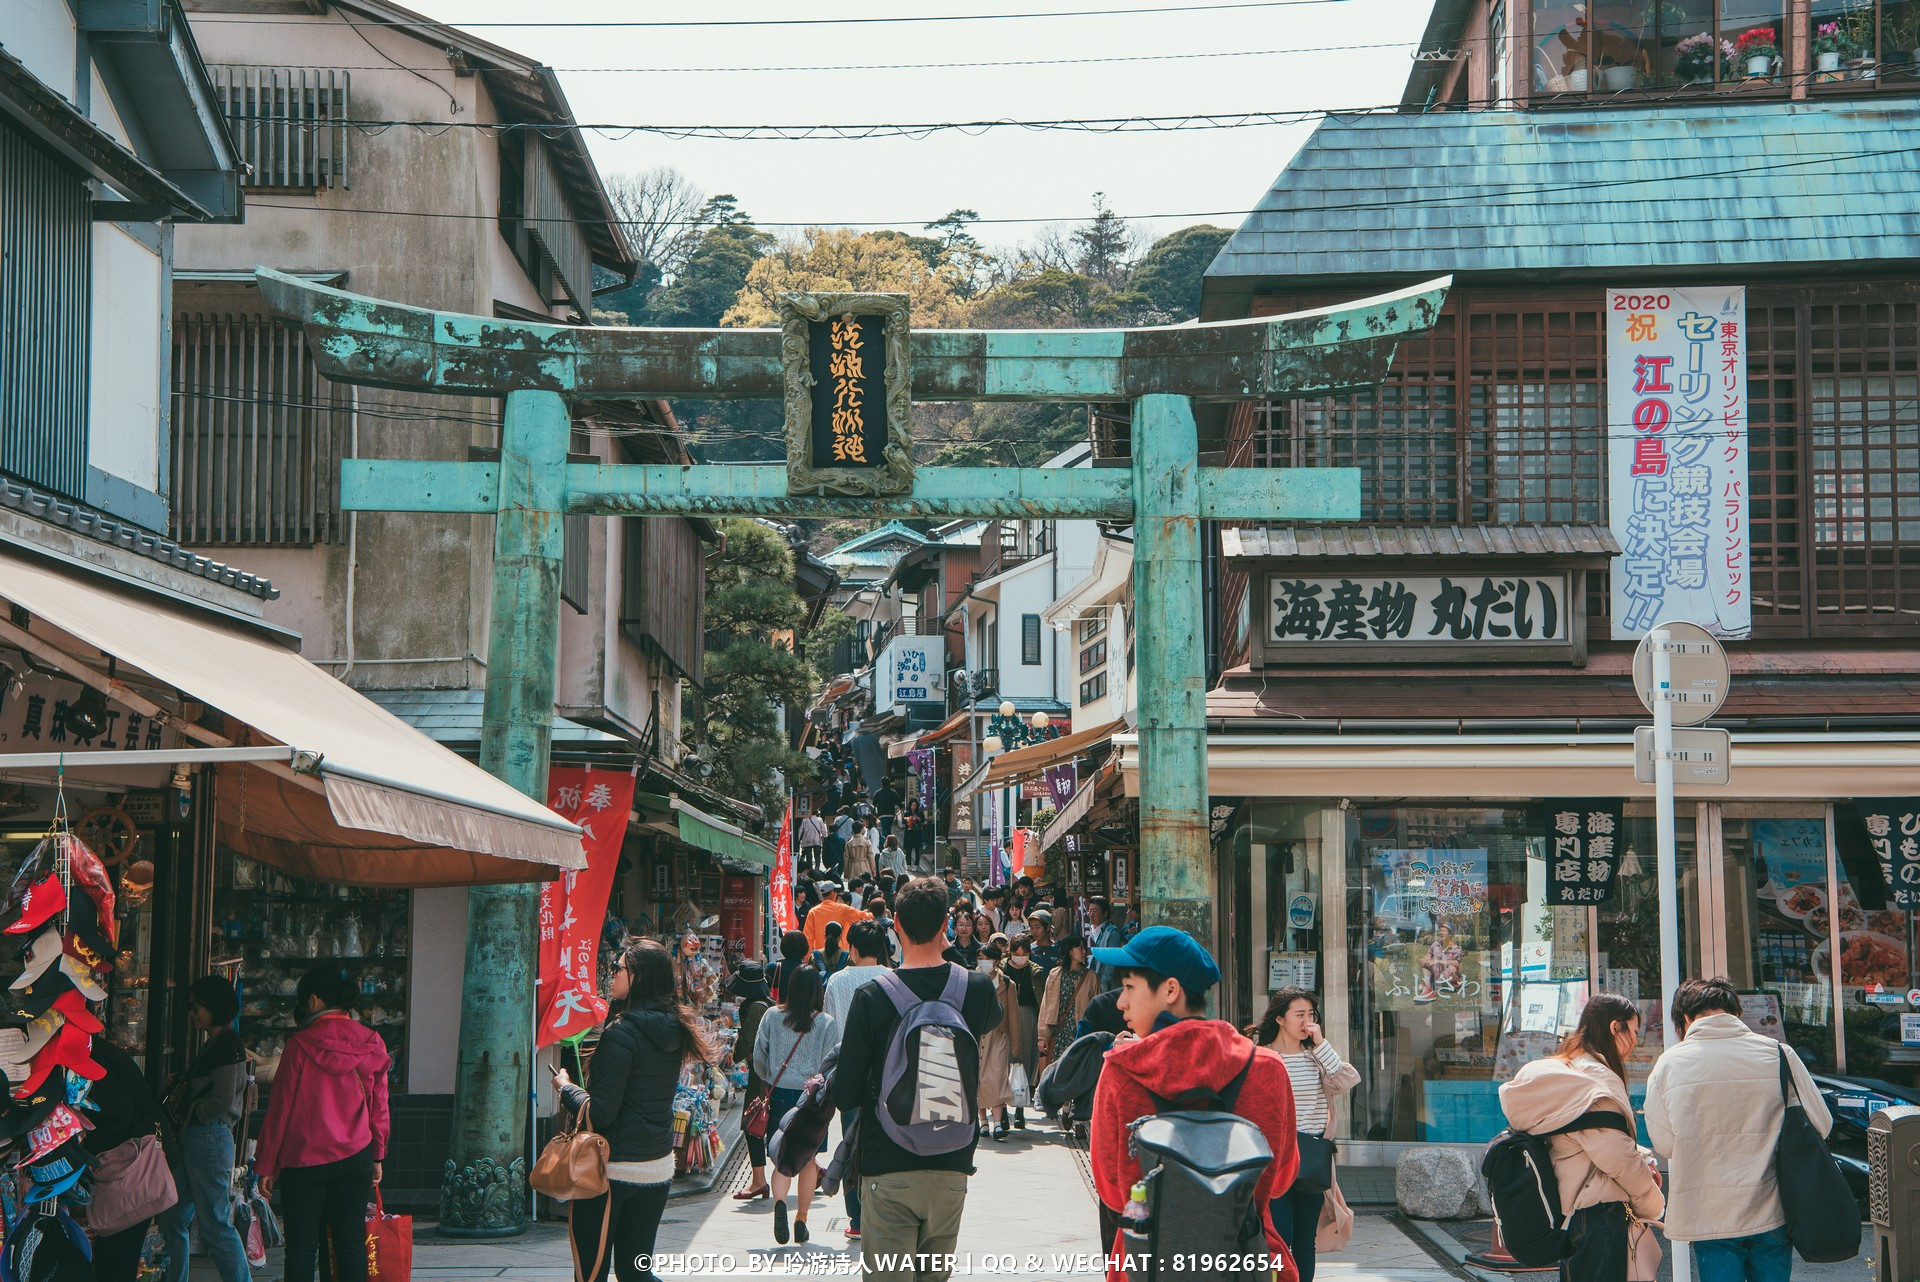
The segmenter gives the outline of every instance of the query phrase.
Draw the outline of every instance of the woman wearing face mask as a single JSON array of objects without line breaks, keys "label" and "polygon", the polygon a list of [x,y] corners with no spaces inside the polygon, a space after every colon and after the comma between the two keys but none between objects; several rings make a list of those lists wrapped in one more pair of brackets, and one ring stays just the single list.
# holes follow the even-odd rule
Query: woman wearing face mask
[{"label": "woman wearing face mask", "polygon": [[198,1219],[201,1238],[223,1282],[246,1282],[251,1277],[243,1244],[231,1221],[231,1182],[235,1164],[234,1127],[244,1112],[248,1080],[245,1049],[232,1024],[240,1009],[234,986],[222,976],[208,975],[194,982],[187,990],[189,1020],[195,1031],[210,1034],[185,1075],[166,1098],[178,1138],[179,1160],[173,1172],[180,1200],[160,1218],[167,1251],[166,1282],[184,1282],[189,1273],[189,1226]]},{"label": "woman wearing face mask", "polygon": [[[1038,1081],[1038,1019],[1040,999],[1044,992],[1045,979],[1032,963],[1032,941],[1028,935],[1023,934],[1012,940],[1002,970],[1011,987],[1015,1008],[1017,1053],[1014,1061],[1023,1065],[1030,1086]],[[1012,1109],[1012,1124],[1015,1129],[1025,1130],[1024,1106]]]},{"label": "woman wearing face mask", "polygon": [[970,970],[978,967],[982,942],[976,935],[976,922],[973,914],[962,905],[961,911],[956,912],[952,918],[953,942],[943,953],[944,959]]},{"label": "woman wearing face mask", "polygon": [[592,1056],[586,1088],[571,1083],[564,1069],[554,1074],[553,1083],[565,1110],[577,1116],[584,1110],[593,1130],[608,1140],[609,1193],[569,1204],[569,1228],[581,1282],[604,1282],[610,1257],[619,1282],[658,1282],[650,1263],[673,1175],[674,1097],[683,1065],[694,1058],[711,1064],[717,1055],[694,1011],[679,997],[675,961],[660,944],[644,939],[628,945],[615,966],[608,991],[615,1009]]},{"label": "woman wearing face mask", "polygon": [[991,1122],[991,1137],[998,1142],[1004,1142],[1008,1133],[1012,1097],[1011,1068],[1013,1061],[1021,1055],[1019,1014],[1012,983],[1005,975],[1002,964],[1007,941],[1005,934],[995,933],[981,949],[977,969],[992,978],[999,1001],[1000,1021],[979,1042],[979,1079],[977,1102],[980,1133],[987,1134]]},{"label": "woman wearing face mask", "polygon": [[1549,1133],[1590,1114],[1608,1115],[1613,1125],[1551,1136],[1550,1143],[1562,1214],[1566,1214],[1574,1253],[1560,1265],[1561,1282],[1627,1282],[1634,1237],[1645,1230],[1634,1221],[1657,1222],[1666,1207],[1649,1152],[1636,1146],[1625,1064],[1638,1042],[1640,1020],[1637,1004],[1617,994],[1597,993],[1589,1000],[1577,1027],[1554,1053],[1526,1065],[1498,1093],[1509,1126],[1535,1134]]},{"label": "woman wearing face mask", "polygon": [[[320,1238],[328,1232],[335,1241],[359,1242],[364,1238],[366,1208],[380,1179],[389,1134],[388,1081],[392,1060],[381,1037],[351,1015],[360,993],[350,974],[336,964],[310,970],[298,983],[295,1001],[305,1025],[288,1038],[273,1082],[267,1114],[258,1141],[256,1164],[261,1192],[269,1197],[276,1186],[282,1190],[286,1282],[314,1282]],[[341,1251],[335,1261],[335,1282],[367,1282],[366,1251]]]}]

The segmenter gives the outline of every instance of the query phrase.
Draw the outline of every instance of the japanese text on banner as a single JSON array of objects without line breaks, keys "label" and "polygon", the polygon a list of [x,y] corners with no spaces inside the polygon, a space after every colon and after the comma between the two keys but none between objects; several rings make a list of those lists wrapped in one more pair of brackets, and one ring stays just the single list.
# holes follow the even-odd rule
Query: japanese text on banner
[{"label": "japanese text on banner", "polygon": [[1534,809],[1534,832],[1543,839],[1548,881],[1546,901],[1549,906],[1604,904],[1611,901],[1615,876],[1626,849],[1622,802],[1616,798],[1573,798],[1543,802]]},{"label": "japanese text on banner", "polygon": [[537,1045],[543,1046],[582,1034],[604,1019],[608,1006],[599,993],[598,955],[607,907],[632,805],[635,783],[633,774],[554,765],[550,770],[548,808],[582,827],[586,869],[567,871],[542,887],[539,911],[539,967],[536,992]]},{"label": "japanese text on banner", "polygon": [[1607,291],[1607,424],[1610,525],[1623,553],[1612,561],[1612,629],[1617,639],[1638,638],[1660,622],[1695,621],[1722,638],[1745,638],[1752,628],[1748,546],[1747,394],[1744,288],[1738,287]]}]

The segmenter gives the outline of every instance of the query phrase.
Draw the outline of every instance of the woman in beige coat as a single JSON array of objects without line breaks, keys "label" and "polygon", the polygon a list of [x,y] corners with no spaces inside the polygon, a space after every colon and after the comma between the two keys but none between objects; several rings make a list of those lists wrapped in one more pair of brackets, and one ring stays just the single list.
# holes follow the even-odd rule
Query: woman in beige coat
[{"label": "woman in beige coat", "polygon": [[995,933],[981,952],[980,966],[993,980],[1001,1012],[1001,1021],[981,1039],[977,1099],[979,1125],[984,1133],[991,1123],[992,1139],[1003,1142],[1008,1134],[1012,1095],[1011,1074],[1012,1064],[1023,1057],[1024,1042],[1016,995],[1012,984],[1003,971],[1004,954],[1009,942],[1004,934]]},{"label": "woman in beige coat", "polygon": [[1576,1029],[1553,1054],[1529,1064],[1499,1090],[1502,1109],[1512,1128],[1536,1134],[1555,1130],[1593,1111],[1612,1111],[1626,1119],[1627,1129],[1589,1129],[1550,1139],[1562,1214],[1568,1215],[1574,1253],[1561,1265],[1562,1282],[1627,1282],[1634,1237],[1646,1231],[1633,1221],[1657,1221],[1666,1207],[1649,1152],[1639,1147],[1631,1133],[1633,1114],[1627,1091],[1625,1061],[1639,1041],[1638,1006],[1620,995],[1603,993],[1591,997]]},{"label": "woman in beige coat", "polygon": [[870,833],[862,823],[856,821],[852,826],[850,834],[846,840],[843,856],[843,875],[846,883],[850,888],[858,876],[875,874],[874,848]]},{"label": "woman in beige coat", "polygon": [[1063,1053],[1075,1036],[1079,1022],[1098,987],[1097,978],[1089,967],[1090,952],[1085,936],[1075,933],[1062,940],[1059,953],[1061,961],[1049,972],[1037,1019],[1039,1048],[1043,1063]]}]

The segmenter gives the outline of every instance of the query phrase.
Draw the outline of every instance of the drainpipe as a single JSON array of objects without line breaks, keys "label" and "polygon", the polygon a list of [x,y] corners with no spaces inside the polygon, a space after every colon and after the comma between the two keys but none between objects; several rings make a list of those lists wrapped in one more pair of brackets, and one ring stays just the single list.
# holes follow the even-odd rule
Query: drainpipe
[{"label": "drainpipe", "polygon": [[[344,612],[344,668],[338,677],[344,684],[354,672],[356,660],[355,629],[355,610],[357,567],[357,510],[347,513],[348,526],[347,569]],[[349,387],[350,399],[349,411],[350,425],[349,457],[358,458],[358,384]]]}]

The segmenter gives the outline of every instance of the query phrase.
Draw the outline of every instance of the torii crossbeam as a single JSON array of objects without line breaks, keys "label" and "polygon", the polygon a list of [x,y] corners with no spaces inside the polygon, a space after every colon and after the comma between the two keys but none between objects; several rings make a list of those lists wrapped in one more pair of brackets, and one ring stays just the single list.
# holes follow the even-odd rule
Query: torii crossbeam
[{"label": "torii crossbeam", "polygon": [[[322,374],[338,383],[507,398],[499,462],[344,462],[341,503],[346,510],[496,513],[494,579],[480,765],[531,796],[544,800],[558,644],[563,514],[911,517],[1095,518],[1133,522],[1140,769],[1140,881],[1145,919],[1213,939],[1205,747],[1200,520],[1358,520],[1359,471],[1201,468],[1192,402],[1271,399],[1363,389],[1383,379],[1399,341],[1436,323],[1449,279],[1331,309],[1251,321],[1128,330],[922,331],[909,335],[911,397],[922,401],[1132,402],[1131,469],[910,468],[897,493],[837,494],[804,466],[568,465],[569,400],[601,398],[783,399],[794,409],[794,330],[783,331],[567,327],[430,311],[353,295],[262,268],[256,274],[271,309],[304,329]],[[471,890],[454,1130],[442,1201],[444,1230],[488,1237],[525,1230],[526,1112],[531,1066],[535,899],[529,886]]]}]

